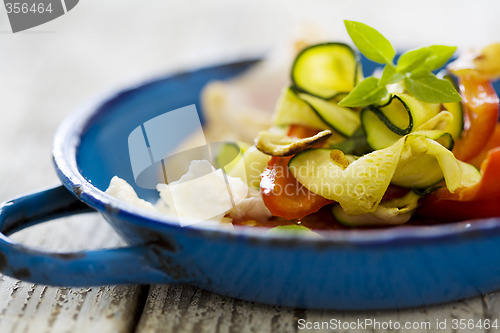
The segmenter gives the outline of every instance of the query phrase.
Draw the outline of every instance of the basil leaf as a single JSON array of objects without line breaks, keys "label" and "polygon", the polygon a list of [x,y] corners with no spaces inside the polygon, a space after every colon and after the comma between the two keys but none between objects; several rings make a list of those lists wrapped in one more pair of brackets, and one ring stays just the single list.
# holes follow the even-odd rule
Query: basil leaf
[{"label": "basil leaf", "polygon": [[431,54],[431,50],[426,47],[419,49],[408,51],[401,55],[397,62],[396,71],[403,73],[411,72],[412,71],[424,63],[428,58]]},{"label": "basil leaf", "polygon": [[392,59],[394,58],[396,52],[390,42],[381,34],[377,30],[362,23],[358,22],[345,20],[344,22],[347,31],[353,42],[361,53],[362,53],[369,59],[378,63],[392,63]]},{"label": "basil leaf", "polygon": [[449,81],[445,79],[439,79],[433,74],[429,72],[426,73],[420,72],[419,75],[412,75],[405,78],[405,85],[407,90],[415,97],[423,102],[434,103],[440,103],[457,102],[462,100],[460,95]]},{"label": "basil leaf", "polygon": [[379,83],[379,79],[372,77],[368,77],[362,81],[343,99],[338,103],[339,106],[348,107],[358,107],[373,104],[379,101],[385,97],[389,93],[384,85],[380,86]]},{"label": "basil leaf", "polygon": [[457,48],[457,47],[448,46],[442,45],[433,45],[426,48],[430,50],[430,55],[425,62],[421,67],[427,69],[431,71],[439,68],[446,64],[446,63],[453,55]]},{"label": "basil leaf", "polygon": [[404,79],[405,75],[396,71],[396,69],[393,65],[389,64],[387,65],[386,65],[384,69],[381,77],[379,81],[379,86],[396,83]]}]

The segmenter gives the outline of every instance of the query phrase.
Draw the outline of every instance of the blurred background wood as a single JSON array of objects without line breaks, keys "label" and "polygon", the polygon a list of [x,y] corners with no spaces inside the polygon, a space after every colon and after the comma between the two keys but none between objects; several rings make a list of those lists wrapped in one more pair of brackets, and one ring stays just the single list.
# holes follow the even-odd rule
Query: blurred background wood
[{"label": "blurred background wood", "polygon": [[[71,12],[42,26],[16,34],[11,34],[5,11],[0,7],[0,187],[0,202],[49,185],[58,184],[50,154],[53,135],[64,117],[89,98],[150,78],[188,68],[239,58],[265,54],[274,46],[282,44],[300,25],[322,33],[330,39],[347,39],[342,22],[344,18],[362,21],[375,26],[397,45],[404,48],[432,43],[446,43],[463,47],[496,40],[500,31],[498,16],[500,4],[492,1],[439,1],[423,0],[418,3],[401,1],[299,1],[199,1],[110,1],[86,0],[80,2]],[[0,275],[0,332],[214,332],[295,332],[299,318],[311,321],[327,321],[333,318],[346,321],[368,318],[397,321],[430,321],[458,318],[473,319],[486,318],[497,319],[500,309],[500,297],[498,293],[446,305],[410,310],[375,312],[308,311],[255,304],[217,295],[188,286],[118,286],[87,288],[61,288],[38,286]],[[15,235],[15,240],[35,246],[62,251],[118,246],[122,241],[97,214],[88,214],[38,226]],[[449,324],[447,329],[439,332],[452,332]]]}]

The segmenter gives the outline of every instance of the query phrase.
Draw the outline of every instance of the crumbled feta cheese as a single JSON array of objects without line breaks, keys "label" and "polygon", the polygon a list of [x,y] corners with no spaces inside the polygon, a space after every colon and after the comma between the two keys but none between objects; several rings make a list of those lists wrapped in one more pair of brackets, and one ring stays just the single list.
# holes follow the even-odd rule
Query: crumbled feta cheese
[{"label": "crumbled feta cheese", "polygon": [[124,179],[114,176],[106,193],[132,204],[141,207],[177,217],[182,226],[193,224],[207,226],[232,227],[231,219],[250,219],[261,220],[269,218],[271,214],[263,202],[260,192],[247,186],[240,178],[228,176],[220,169],[216,169],[206,160],[196,160],[191,162],[187,173],[178,180],[169,184],[158,184],[157,189],[161,197],[155,205],[139,198],[132,187]]},{"label": "crumbled feta cheese", "polygon": [[242,200],[229,212],[229,216],[233,219],[238,220],[266,220],[272,216],[271,212],[269,210],[266,206],[263,200],[260,192],[250,187],[247,197]]},{"label": "crumbled feta cheese", "polygon": [[125,180],[115,176],[111,180],[108,189],[107,188],[106,193],[117,198],[127,202],[133,205],[144,208],[150,210],[156,210],[156,208],[149,202],[139,198],[134,190],[131,185],[128,184]]},{"label": "crumbled feta cheese", "polygon": [[160,193],[161,198],[169,208],[173,214],[177,216],[181,225],[186,225],[208,220],[216,220],[220,221],[229,210],[246,198],[248,191],[248,187],[241,179],[232,177],[225,175],[221,169],[215,170],[209,162],[205,160],[196,160],[191,162],[188,172],[177,181],[167,184],[160,184],[156,187]]}]

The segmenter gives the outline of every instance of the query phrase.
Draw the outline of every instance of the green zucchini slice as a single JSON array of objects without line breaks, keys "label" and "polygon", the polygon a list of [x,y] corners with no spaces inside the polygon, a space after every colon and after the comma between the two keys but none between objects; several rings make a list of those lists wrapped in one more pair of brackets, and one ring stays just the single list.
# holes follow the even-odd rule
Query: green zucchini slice
[{"label": "green zucchini slice", "polygon": [[429,187],[444,179],[447,189],[453,193],[457,188],[476,184],[481,177],[472,166],[457,160],[451,151],[437,141],[442,140],[444,144],[452,139],[450,134],[440,131],[418,131],[405,136],[389,147],[374,151],[350,162],[347,167],[338,161],[329,149],[310,149],[297,154],[289,162],[288,166],[291,173],[302,185],[312,192],[338,202],[347,214],[356,215],[375,212],[375,211],[390,183],[409,188],[416,188],[420,189]]},{"label": "green zucchini slice", "polygon": [[[462,102],[452,102],[450,103],[443,103],[443,106],[447,111],[451,113],[453,117],[452,121],[448,123],[448,126],[444,129],[451,134],[455,140],[461,137],[462,132],[464,127],[464,113],[463,106]],[[454,86],[457,91],[459,91],[458,87],[456,83],[450,75],[444,75],[444,78],[448,80]]]},{"label": "green zucchini slice", "polygon": [[297,56],[292,66],[291,77],[292,83],[300,90],[324,99],[330,99],[342,93],[350,92],[362,77],[362,72],[361,67],[357,53],[348,45],[341,43],[325,43],[310,46],[301,51]]},{"label": "green zucchini slice", "polygon": [[[428,130],[426,131],[416,131],[411,134],[411,140],[407,140],[408,142],[392,178],[391,183],[403,187],[420,189],[432,187],[443,180],[446,172],[448,176],[456,179],[461,177],[460,170],[461,167],[459,161],[455,159],[451,151],[453,144],[453,138],[449,133],[438,130]],[[443,166],[448,165],[448,170]],[[436,142],[443,146],[436,145]]]},{"label": "green zucchini slice", "polygon": [[380,225],[399,225],[408,222],[418,206],[419,196],[413,192],[409,192],[408,194],[400,198],[386,201],[382,201],[375,211],[376,212],[357,215],[347,214],[340,205],[333,206],[332,213],[337,221],[342,224],[350,227]]},{"label": "green zucchini slice", "polygon": [[363,109],[361,113],[361,121],[369,146],[375,150],[382,149],[391,145],[398,140],[404,135],[409,133],[413,127],[413,119],[409,107],[405,104],[401,98],[397,96],[393,96],[387,105],[381,107],[373,106],[369,106]]},{"label": "green zucchini slice", "polygon": [[440,105],[422,102],[407,94],[401,94],[399,95],[393,95],[389,102],[382,106],[369,106],[363,109],[361,113],[361,120],[362,126],[366,134],[368,144],[375,150],[385,148],[391,145],[405,135],[408,134],[433,117],[440,111]]},{"label": "green zucchini slice", "polygon": [[349,137],[359,128],[361,123],[359,115],[360,113],[351,109],[339,106],[338,104],[332,101],[326,101],[320,98],[304,93],[299,93],[298,96],[300,98],[310,106],[322,120],[338,133],[344,136]]},{"label": "green zucchini slice", "polygon": [[214,153],[214,166],[217,168],[222,168],[226,173],[234,166],[234,162],[241,158],[243,149],[237,143],[233,142],[219,142],[217,143],[213,143],[211,148]]},{"label": "green zucchini slice", "polygon": [[432,187],[443,180],[443,174],[438,161],[434,156],[425,155],[421,156],[417,156],[405,160],[401,160],[391,181],[392,184],[407,188],[415,188],[419,189]]},{"label": "green zucchini slice", "polygon": [[452,150],[454,145],[454,141],[453,138],[450,133],[446,132],[442,130],[418,130],[420,131],[415,131],[410,134],[413,135],[421,135],[425,137],[433,140],[437,142],[447,149]]},{"label": "green zucchini slice", "polygon": [[404,146],[405,141],[401,140],[389,147],[369,153],[350,163],[347,168],[337,163],[331,156],[331,149],[310,149],[295,155],[289,162],[288,166],[291,173],[300,183],[310,191],[329,199],[337,201],[348,214],[358,214],[374,212],[382,198],[392,178]]},{"label": "green zucchini slice", "polygon": [[444,103],[443,105],[446,111],[450,112],[453,117],[451,121],[447,125],[444,130],[452,135],[455,140],[460,138],[464,127],[464,115],[463,106],[461,102],[454,102],[450,103]]},{"label": "green zucchini slice", "polygon": [[389,129],[393,132],[401,136],[408,134],[412,130],[413,126],[413,119],[410,108],[400,96],[393,95],[387,104],[379,107],[377,106],[369,106],[374,112],[377,116],[384,124]]},{"label": "green zucchini slice", "polygon": [[310,105],[297,96],[294,90],[288,87],[283,90],[277,103],[273,118],[273,124],[278,126],[294,124],[300,124],[319,129],[331,129],[318,115],[312,108]]},{"label": "green zucchini slice", "polygon": [[239,177],[244,182],[248,185],[259,190],[261,177],[259,176],[264,170],[267,166],[271,156],[265,154],[261,152],[254,146],[250,146],[243,154],[242,158],[237,159],[236,161],[229,170],[225,170],[228,175],[234,177]]}]

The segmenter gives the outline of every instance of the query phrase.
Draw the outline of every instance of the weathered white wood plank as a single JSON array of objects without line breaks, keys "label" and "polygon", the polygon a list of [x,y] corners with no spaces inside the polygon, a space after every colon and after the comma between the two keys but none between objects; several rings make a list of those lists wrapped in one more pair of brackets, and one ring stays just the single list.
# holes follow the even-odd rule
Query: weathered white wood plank
[{"label": "weathered white wood plank", "polygon": [[[452,319],[472,319],[476,322],[481,319],[499,319],[500,293],[495,293],[458,302],[422,308],[385,311],[362,311],[358,312],[307,310],[286,308],[253,303],[218,295],[189,286],[179,285],[161,285],[152,287],[138,326],[138,332],[220,332],[228,333],[239,332],[294,332],[298,331],[311,332],[387,332],[387,325],[394,327],[398,322],[402,329],[393,329],[395,332],[492,332],[496,330],[478,329],[453,330]],[[312,325],[310,329],[299,330],[299,320],[303,320],[301,326]],[[343,323],[357,323],[350,329],[344,329]],[[358,320],[364,323],[370,319],[372,324],[358,326]],[[319,324],[319,329],[314,329],[315,322]],[[406,322],[410,325],[405,329]]]},{"label": "weathered white wood plank", "polygon": [[184,285],[158,285],[152,287],[138,326],[138,332],[257,332],[273,332],[294,331],[294,310],[280,307],[269,306],[242,301],[219,295],[193,287]]}]

